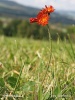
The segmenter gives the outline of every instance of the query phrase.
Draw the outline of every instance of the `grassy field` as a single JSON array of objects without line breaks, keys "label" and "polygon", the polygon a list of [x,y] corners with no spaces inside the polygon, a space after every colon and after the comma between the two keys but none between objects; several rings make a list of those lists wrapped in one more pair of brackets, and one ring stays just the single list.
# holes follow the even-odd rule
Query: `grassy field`
[{"label": "grassy field", "polygon": [[2,36],[1,38],[0,36],[0,96],[1,100],[75,100],[75,55],[74,50],[75,52],[75,46],[69,40],[69,43],[65,41],[63,42],[59,39],[55,42],[52,41],[52,47],[50,46],[50,42],[46,41],[40,41],[32,40],[17,38],[7,38]]}]

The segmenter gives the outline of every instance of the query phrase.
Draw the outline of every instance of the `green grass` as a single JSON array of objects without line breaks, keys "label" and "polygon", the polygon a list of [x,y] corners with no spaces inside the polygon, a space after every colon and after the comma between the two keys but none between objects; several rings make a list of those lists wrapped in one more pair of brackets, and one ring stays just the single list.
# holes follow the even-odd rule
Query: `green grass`
[{"label": "green grass", "polygon": [[[6,98],[0,100],[74,100],[75,98],[75,53],[74,55],[75,48],[74,44],[70,43],[68,43],[65,41],[63,42],[60,40],[59,39],[55,42],[52,41],[52,52],[50,48],[50,43],[46,41],[38,41],[25,39],[17,38],[7,38],[2,36],[1,38],[0,36],[0,98]],[[50,56],[51,54],[51,58],[50,60]]]}]

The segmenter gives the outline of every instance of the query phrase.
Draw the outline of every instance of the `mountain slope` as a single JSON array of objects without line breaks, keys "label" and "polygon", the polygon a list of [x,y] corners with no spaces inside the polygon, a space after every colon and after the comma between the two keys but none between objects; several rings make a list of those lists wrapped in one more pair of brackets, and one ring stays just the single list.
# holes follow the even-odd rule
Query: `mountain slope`
[{"label": "mountain slope", "polygon": [[[6,0],[0,0],[0,16],[4,16],[5,18],[5,16],[15,18],[24,18],[35,17],[37,13],[39,10],[39,9],[31,7],[21,5],[15,2]],[[75,24],[75,19],[72,18],[67,16],[68,15],[65,16],[64,12],[62,15],[62,11],[60,14],[60,12],[56,12],[56,11],[52,14],[51,15],[51,20],[50,21],[54,23],[58,23],[69,24]]]},{"label": "mountain slope", "polygon": [[31,7],[24,6],[12,1],[5,0],[1,1],[3,0],[0,0],[0,15],[5,15],[17,17],[28,17],[32,15],[35,16],[33,15],[37,13],[35,13],[38,9],[35,8],[35,9]]}]

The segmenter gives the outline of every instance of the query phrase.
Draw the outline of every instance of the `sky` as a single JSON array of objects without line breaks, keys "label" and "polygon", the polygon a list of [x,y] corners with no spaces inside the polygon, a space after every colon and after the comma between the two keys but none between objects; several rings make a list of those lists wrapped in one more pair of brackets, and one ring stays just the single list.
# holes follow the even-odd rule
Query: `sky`
[{"label": "sky", "polygon": [[46,5],[50,5],[54,6],[55,9],[60,10],[66,10],[73,11],[71,10],[75,11],[75,0],[13,0],[11,1],[15,1],[24,5],[35,7],[42,8]]}]

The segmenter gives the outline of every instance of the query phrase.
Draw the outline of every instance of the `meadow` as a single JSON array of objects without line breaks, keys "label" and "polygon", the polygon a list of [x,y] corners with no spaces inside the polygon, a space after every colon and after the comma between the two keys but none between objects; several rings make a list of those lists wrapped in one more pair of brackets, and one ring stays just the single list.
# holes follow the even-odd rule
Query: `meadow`
[{"label": "meadow", "polygon": [[63,41],[62,42],[60,38],[57,39],[57,41],[52,41],[52,47],[50,46],[51,41],[37,40],[21,38],[14,38],[1,36],[0,39],[0,99],[3,100],[75,100],[75,47],[74,43],[71,42],[69,38],[69,41],[66,41],[66,39]]}]

